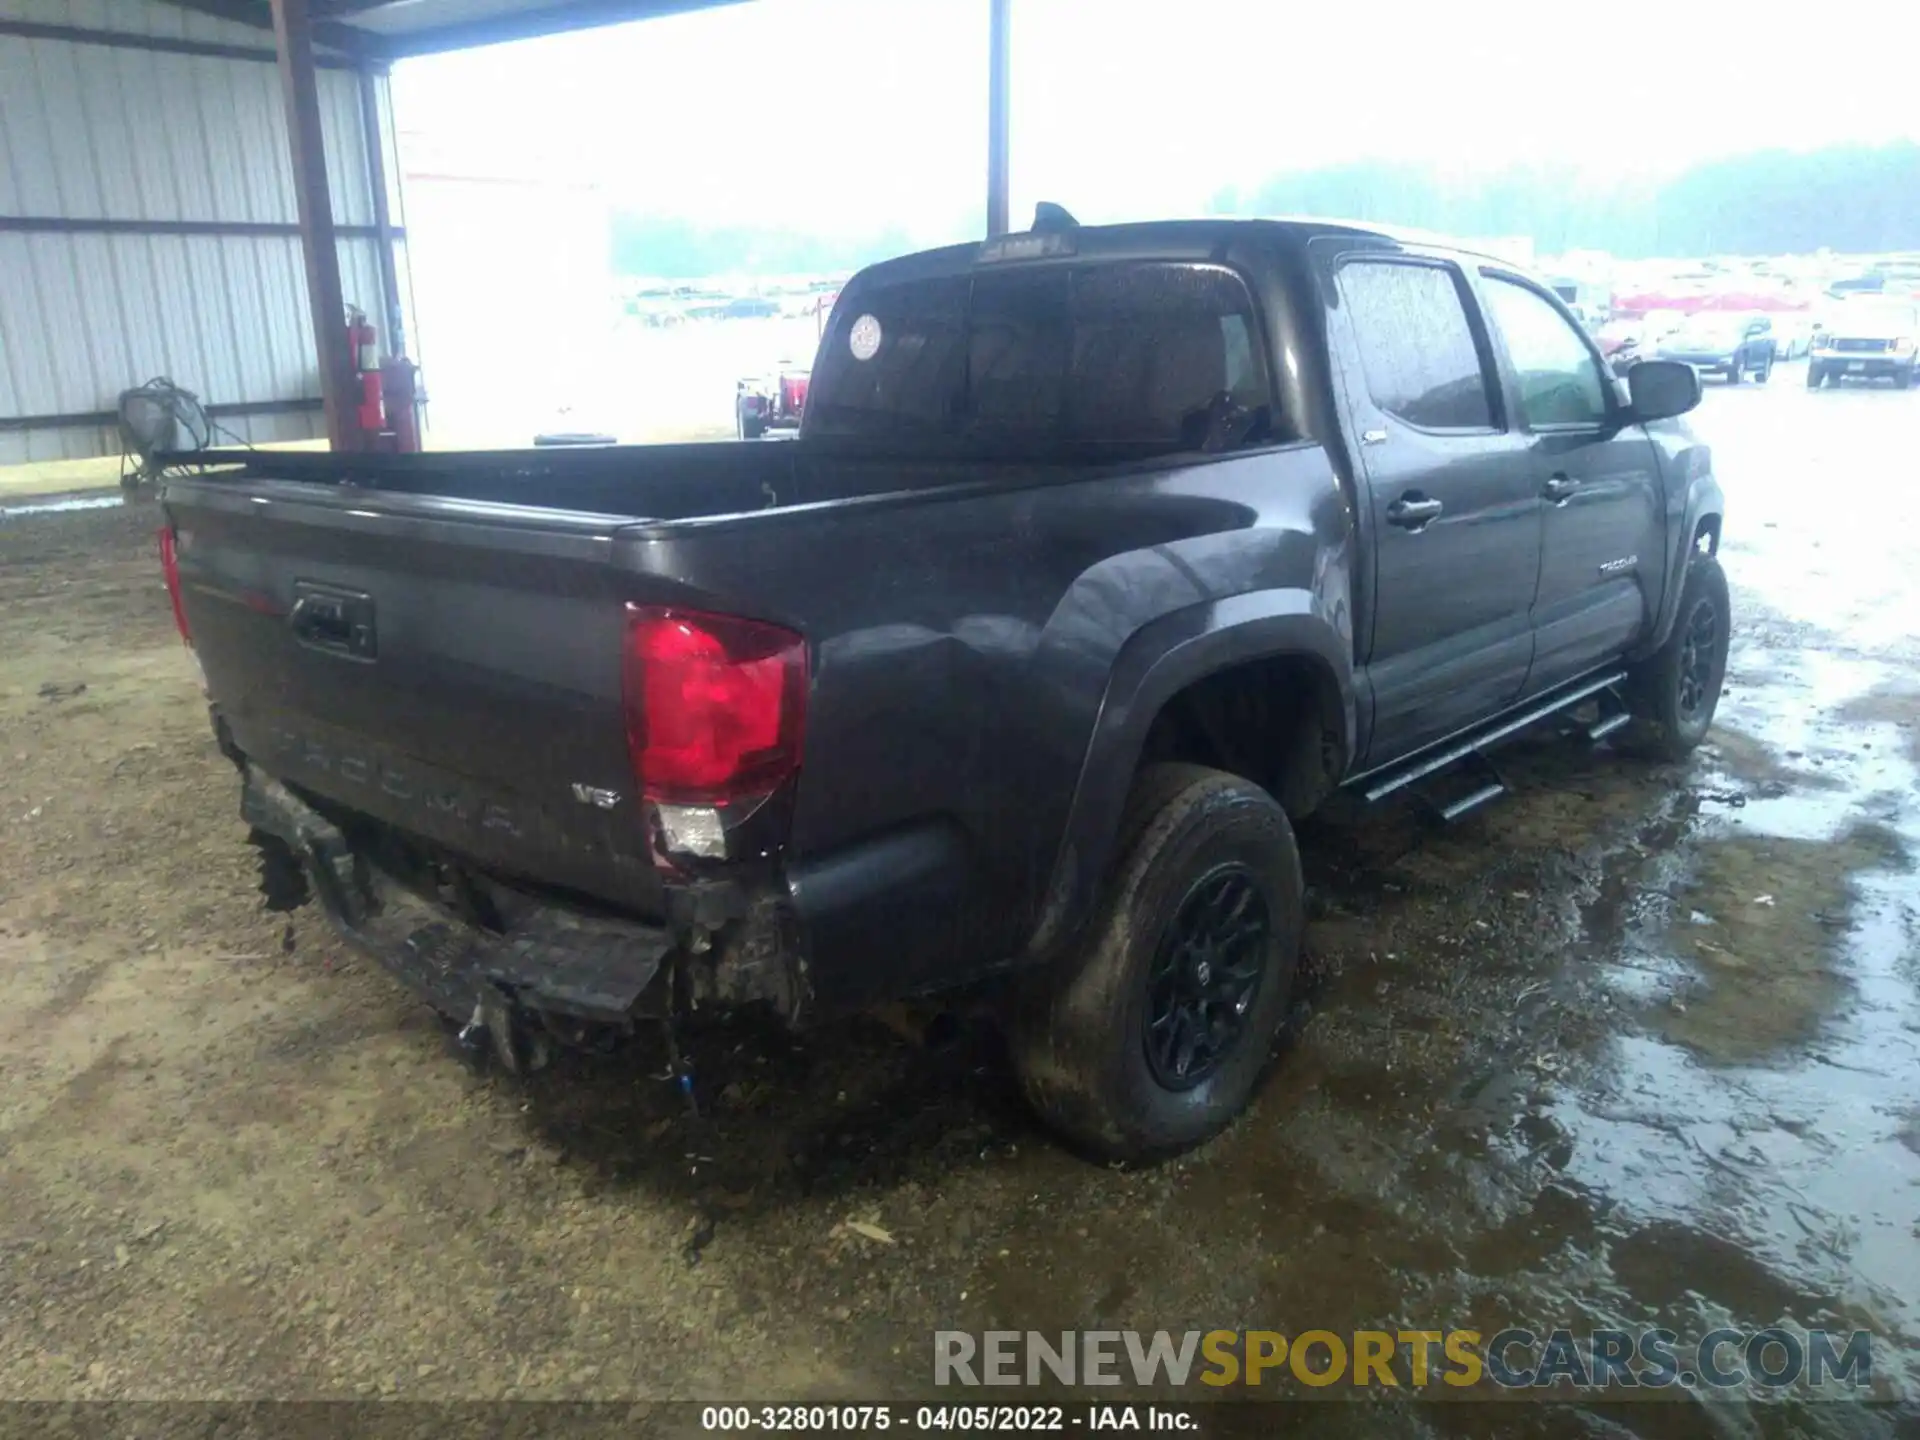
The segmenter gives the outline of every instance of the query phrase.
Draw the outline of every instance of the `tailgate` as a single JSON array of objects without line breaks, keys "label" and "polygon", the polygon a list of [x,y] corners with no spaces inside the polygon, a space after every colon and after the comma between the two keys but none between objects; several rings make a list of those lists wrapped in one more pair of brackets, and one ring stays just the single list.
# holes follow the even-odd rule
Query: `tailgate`
[{"label": "tailgate", "polygon": [[210,691],[238,746],[267,770],[311,792],[431,840],[494,869],[574,888],[653,915],[661,900],[634,791],[620,704],[624,604],[646,580],[612,566],[613,532],[632,518],[226,476],[169,482],[165,508],[176,529],[184,607]]}]

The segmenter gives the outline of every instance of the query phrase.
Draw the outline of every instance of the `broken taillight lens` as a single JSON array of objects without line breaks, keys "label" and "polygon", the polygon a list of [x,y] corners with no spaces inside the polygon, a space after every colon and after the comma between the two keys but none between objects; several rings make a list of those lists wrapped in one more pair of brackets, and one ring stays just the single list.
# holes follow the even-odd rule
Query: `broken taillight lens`
[{"label": "broken taillight lens", "polygon": [[162,526],[157,536],[162,569],[176,626],[183,641],[191,648],[193,643],[183,604],[182,589],[179,570],[176,538],[172,526]]},{"label": "broken taillight lens", "polygon": [[806,644],[799,634],[768,623],[695,611],[628,605],[623,678],[623,703],[632,766],[643,798],[668,804],[725,806],[774,791],[799,770],[808,677]]}]

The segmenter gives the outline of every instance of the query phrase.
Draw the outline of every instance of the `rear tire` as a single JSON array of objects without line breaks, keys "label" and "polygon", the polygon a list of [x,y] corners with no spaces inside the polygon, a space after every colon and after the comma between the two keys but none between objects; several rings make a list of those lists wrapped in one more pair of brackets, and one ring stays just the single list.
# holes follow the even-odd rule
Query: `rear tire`
[{"label": "rear tire", "polygon": [[1914,367],[1909,368],[1895,372],[1894,379],[1895,388],[1905,390],[1911,388],[1914,382],[1916,371]]},{"label": "rear tire", "polygon": [[1659,650],[1631,670],[1627,684],[1628,709],[1635,719],[1625,732],[1627,751],[1652,759],[1672,761],[1684,758],[1701,742],[1710,727],[1725,678],[1731,621],[1729,593],[1723,570],[1715,557],[1697,551],[1691,555],[1672,632]]},{"label": "rear tire", "polygon": [[1765,384],[1769,381],[1774,364],[1774,356],[1770,353],[1755,376],[1756,383]]},{"label": "rear tire", "polygon": [[1244,1109],[1270,1058],[1275,1039],[1290,1010],[1302,930],[1302,881],[1296,844],[1285,813],[1266,791],[1226,773],[1189,765],[1154,765],[1135,778],[1100,912],[1078,949],[1032,981],[1018,1008],[1011,1038],[1016,1067],[1029,1102],[1052,1128],[1101,1158],[1138,1162],[1179,1153],[1212,1138]]},{"label": "rear tire", "polygon": [[1743,379],[1743,373],[1740,357],[1736,355],[1726,371],[1728,384],[1739,385]]},{"label": "rear tire", "polygon": [[1807,375],[1807,387],[1810,391],[1820,389],[1825,380],[1825,371],[1818,365],[1810,362]]}]

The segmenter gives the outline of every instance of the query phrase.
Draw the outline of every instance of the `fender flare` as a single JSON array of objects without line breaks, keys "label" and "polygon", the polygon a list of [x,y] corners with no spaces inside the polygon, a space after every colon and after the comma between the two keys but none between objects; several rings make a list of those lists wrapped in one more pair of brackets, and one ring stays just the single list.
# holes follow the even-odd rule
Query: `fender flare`
[{"label": "fender flare", "polygon": [[1307,589],[1286,588],[1252,592],[1189,606],[1161,617],[1135,631],[1118,651],[1090,737],[1028,953],[1044,955],[1079,930],[1092,913],[1110,858],[1130,784],[1151,724],[1171,697],[1205,677],[1250,661],[1302,656],[1325,668],[1341,696],[1342,768],[1351,764],[1357,738],[1352,642]]},{"label": "fender flare", "polygon": [[1670,533],[1667,576],[1658,613],[1647,640],[1628,657],[1636,662],[1658,651],[1668,638],[1676,620],[1687,571],[1694,549],[1694,540],[1703,522],[1709,519],[1720,520],[1724,512],[1724,496],[1720,486],[1710,473],[1690,485],[1683,519]]}]

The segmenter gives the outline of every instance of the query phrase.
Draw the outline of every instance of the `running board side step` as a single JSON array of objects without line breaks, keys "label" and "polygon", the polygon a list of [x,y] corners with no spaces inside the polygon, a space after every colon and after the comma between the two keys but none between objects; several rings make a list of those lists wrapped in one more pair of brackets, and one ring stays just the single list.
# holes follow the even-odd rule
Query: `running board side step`
[{"label": "running board side step", "polygon": [[[1362,793],[1369,804],[1468,758],[1477,757],[1486,748],[1545,719],[1619,686],[1628,678],[1624,670],[1584,680],[1551,695],[1506,718],[1373,778]],[[1440,811],[1449,821],[1506,791],[1496,775],[1485,786]],[[1589,738],[1597,741],[1627,722],[1624,712],[1606,717],[1586,730]]]},{"label": "running board side step", "polygon": [[1597,743],[1631,723],[1632,715],[1623,709],[1599,720],[1585,732],[1590,741]]},{"label": "running board side step", "polygon": [[1469,793],[1438,809],[1438,815],[1442,821],[1450,823],[1482,805],[1506,793],[1506,786],[1497,780]]}]

